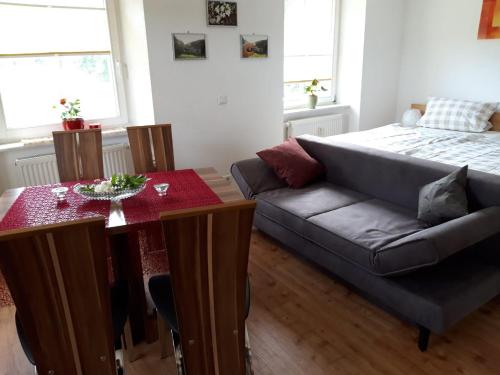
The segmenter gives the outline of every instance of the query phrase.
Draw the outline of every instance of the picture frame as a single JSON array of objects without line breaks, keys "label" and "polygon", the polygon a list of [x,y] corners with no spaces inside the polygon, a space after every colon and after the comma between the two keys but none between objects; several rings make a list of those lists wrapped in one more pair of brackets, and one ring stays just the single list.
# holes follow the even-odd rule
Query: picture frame
[{"label": "picture frame", "polygon": [[483,4],[482,9],[478,34],[478,39],[500,39],[500,0],[483,0]]},{"label": "picture frame", "polygon": [[215,0],[207,0],[207,22],[208,26],[215,26],[234,27],[238,26],[237,2],[233,1]]},{"label": "picture frame", "polygon": [[200,33],[192,33],[188,32],[186,33],[172,33],[172,37],[174,60],[179,61],[202,60],[207,60],[207,55],[206,41],[207,37],[206,34]]},{"label": "picture frame", "polygon": [[240,57],[243,59],[261,59],[269,57],[269,35],[244,34],[240,34]]}]

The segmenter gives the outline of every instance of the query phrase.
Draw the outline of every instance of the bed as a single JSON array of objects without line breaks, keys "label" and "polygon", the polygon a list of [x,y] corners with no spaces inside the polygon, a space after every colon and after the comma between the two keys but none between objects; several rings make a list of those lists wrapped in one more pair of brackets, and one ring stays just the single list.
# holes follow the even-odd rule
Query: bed
[{"label": "bed", "polygon": [[[405,127],[399,124],[393,124],[365,131],[345,134],[326,138],[338,140],[415,157],[458,166],[468,165],[471,169],[493,174],[500,175],[500,114],[498,111],[490,121],[493,125],[491,131],[480,133],[472,133],[416,127]],[[425,111],[425,105],[414,104],[412,108]]]}]

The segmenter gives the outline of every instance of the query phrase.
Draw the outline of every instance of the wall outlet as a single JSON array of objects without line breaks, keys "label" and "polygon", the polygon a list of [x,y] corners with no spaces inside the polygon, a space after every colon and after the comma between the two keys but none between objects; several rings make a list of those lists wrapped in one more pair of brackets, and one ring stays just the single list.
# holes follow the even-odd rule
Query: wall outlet
[{"label": "wall outlet", "polygon": [[218,104],[221,105],[226,105],[228,102],[228,97],[226,96],[219,96],[218,99]]}]

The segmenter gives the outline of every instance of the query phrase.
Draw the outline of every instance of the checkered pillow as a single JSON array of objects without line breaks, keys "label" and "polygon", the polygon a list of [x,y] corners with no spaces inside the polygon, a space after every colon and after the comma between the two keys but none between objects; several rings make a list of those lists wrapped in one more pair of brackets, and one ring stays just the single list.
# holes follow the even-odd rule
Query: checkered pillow
[{"label": "checkered pillow", "polygon": [[466,132],[483,132],[489,130],[492,126],[489,120],[497,109],[499,103],[483,103],[461,100],[455,100],[443,98],[429,98],[424,116],[416,124],[423,127],[452,130]]}]

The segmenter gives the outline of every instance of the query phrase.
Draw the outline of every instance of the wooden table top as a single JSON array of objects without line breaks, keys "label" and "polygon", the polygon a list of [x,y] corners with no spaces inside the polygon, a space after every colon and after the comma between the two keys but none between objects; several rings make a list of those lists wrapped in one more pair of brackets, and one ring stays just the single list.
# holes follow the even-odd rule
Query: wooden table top
[{"label": "wooden table top", "polygon": [[[222,177],[214,168],[201,168],[194,170],[202,179],[224,203],[240,200],[244,198],[239,189],[232,181]],[[118,233],[126,231],[127,226],[124,215],[121,203],[119,202],[112,202],[110,211],[109,222],[107,229],[112,233]],[[0,221],[2,220],[12,205],[23,191],[26,188],[22,187],[23,188],[10,189],[4,192],[0,197]]]}]

